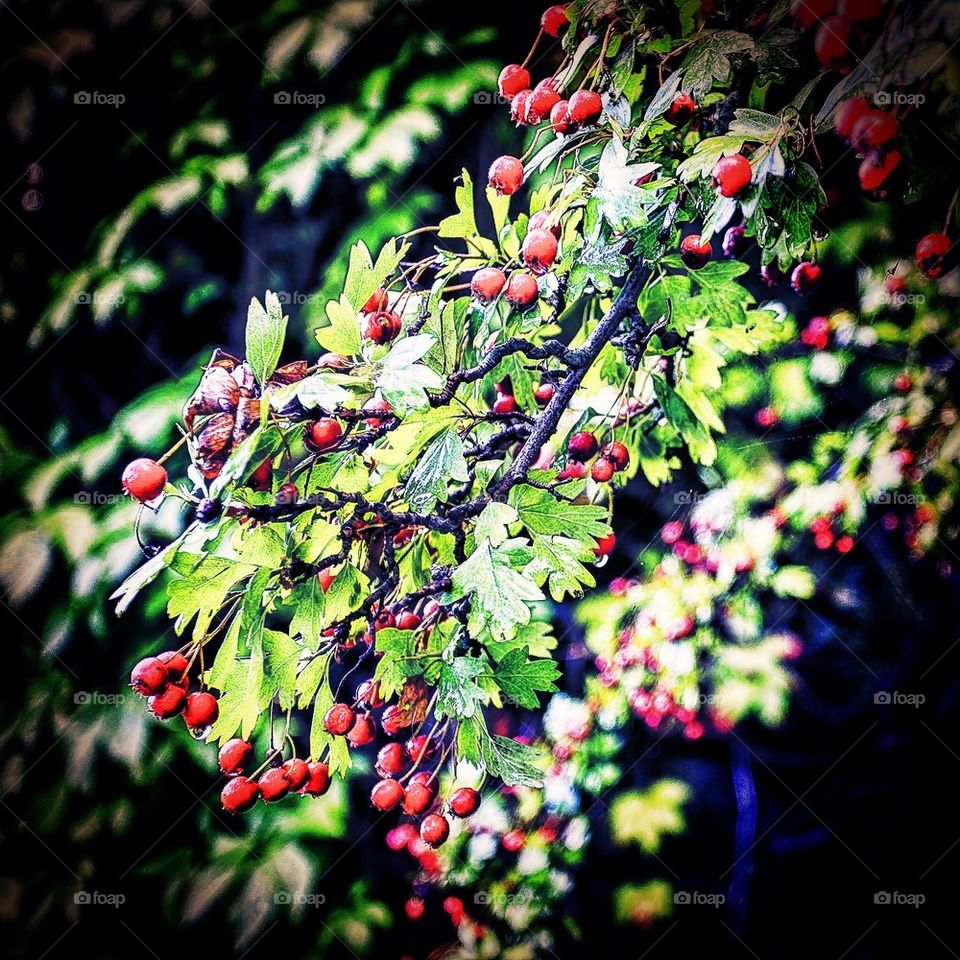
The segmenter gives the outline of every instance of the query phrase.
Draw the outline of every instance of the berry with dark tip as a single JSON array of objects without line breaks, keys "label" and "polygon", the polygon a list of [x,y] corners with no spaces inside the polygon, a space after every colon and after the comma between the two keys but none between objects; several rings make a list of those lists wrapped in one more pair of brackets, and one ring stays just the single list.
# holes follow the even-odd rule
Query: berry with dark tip
[{"label": "berry with dark tip", "polygon": [[523,243],[521,253],[526,266],[535,274],[541,275],[547,272],[555,261],[559,249],[557,240],[552,232],[541,229],[534,229],[527,232]]},{"label": "berry with dark tip", "polygon": [[579,431],[571,436],[567,445],[567,451],[568,455],[571,459],[583,462],[590,459],[597,453],[599,446],[598,442],[595,436],[588,431]]},{"label": "berry with dark tip", "polygon": [[524,172],[523,166],[520,160],[512,156],[505,155],[498,158],[492,163],[488,173],[488,183],[499,195],[511,195],[519,189],[523,182]]},{"label": "berry with dark tip", "polygon": [[515,396],[499,394],[491,408],[493,412],[499,414],[509,414],[515,412],[517,408]]},{"label": "berry with dark tip", "polygon": [[530,87],[531,79],[529,71],[519,64],[509,64],[503,68],[499,75],[498,82],[498,88],[501,95],[508,100],[512,100],[518,93]]},{"label": "berry with dark tip", "polygon": [[399,706],[391,703],[383,712],[381,716],[381,727],[387,735],[396,735],[402,729],[409,724]]},{"label": "berry with dark tip", "polygon": [[347,739],[350,744],[355,747],[365,746],[373,741],[375,737],[375,728],[374,721],[368,716],[359,716],[347,734]]},{"label": "berry with dark tip", "polygon": [[148,707],[156,718],[162,720],[168,720],[178,715],[183,711],[187,696],[186,692],[182,687],[175,684],[170,684],[160,693],[148,698]]},{"label": "berry with dark tip", "polygon": [[569,102],[561,99],[552,107],[549,117],[552,129],[557,135],[565,135],[570,131],[572,126],[569,114]]},{"label": "berry with dark tip", "polygon": [[223,787],[220,797],[222,806],[226,812],[233,814],[243,813],[249,810],[254,806],[259,795],[259,786],[257,782],[247,777],[238,777],[231,780]]},{"label": "berry with dark tip", "polygon": [[363,336],[377,344],[383,344],[393,341],[399,334],[402,327],[402,320],[396,313],[389,311],[378,311],[366,316],[363,322],[361,330]]},{"label": "berry with dark tip", "polygon": [[189,661],[184,655],[177,651],[166,651],[158,655],[158,659],[162,661],[167,669],[169,682],[177,682],[182,680],[189,667]]},{"label": "berry with dark tip", "polygon": [[671,124],[679,126],[685,124],[690,120],[696,111],[697,107],[696,103],[690,95],[684,92],[680,92],[675,98],[666,112],[665,117]]},{"label": "berry with dark tip", "polygon": [[919,270],[928,278],[934,279],[940,276],[944,269],[947,257],[952,245],[949,237],[942,233],[930,233],[922,238],[917,244],[915,251],[915,261]]},{"label": "berry with dark tip", "polygon": [[683,238],[680,247],[680,256],[687,268],[695,270],[701,268],[710,260],[712,253],[712,247],[709,241],[702,241],[700,234],[691,234]]},{"label": "berry with dark tip", "polygon": [[551,77],[540,82],[534,87],[526,105],[527,122],[531,124],[538,123],[550,116],[553,107],[561,100]]},{"label": "berry with dark tip", "polygon": [[130,673],[130,686],[134,691],[142,696],[148,696],[157,694],[163,691],[169,682],[169,671],[167,666],[159,657],[151,656],[138,662]]},{"label": "berry with dark tip", "polygon": [[473,788],[463,787],[455,791],[450,797],[449,806],[452,813],[456,816],[462,818],[469,817],[478,809],[481,799],[479,792]]},{"label": "berry with dark tip", "polygon": [[197,730],[203,729],[213,724],[219,715],[218,699],[208,692],[195,692],[187,696],[184,709],[184,721],[189,728]]},{"label": "berry with dark tip", "polygon": [[611,461],[616,471],[625,470],[629,463],[629,452],[626,446],[619,442],[614,441],[605,445],[601,452],[601,456]]},{"label": "berry with dark tip", "polygon": [[408,755],[400,743],[392,742],[384,745],[378,753],[375,766],[378,773],[385,778],[395,777],[405,770],[409,762]]},{"label": "berry with dark tip", "polygon": [[331,781],[328,764],[321,762],[309,763],[309,777],[303,789],[304,794],[316,797],[324,795],[329,788]]},{"label": "berry with dark tip", "polygon": [[883,199],[887,192],[888,180],[899,166],[902,160],[902,153],[897,150],[890,150],[884,156],[874,150],[864,158],[858,169],[858,177],[861,188],[870,199]]},{"label": "berry with dark tip", "polygon": [[308,447],[315,452],[322,452],[336,446],[342,436],[343,431],[339,421],[333,418],[322,418],[307,425],[305,437],[305,441]]},{"label": "berry with dark tip", "polygon": [[384,705],[384,700],[381,694],[379,681],[369,679],[362,682],[358,687],[356,691],[355,698],[358,703],[371,708],[378,708]]},{"label": "berry with dark tip", "polygon": [[246,769],[253,754],[253,745],[248,741],[238,738],[233,738],[225,743],[219,750],[218,761],[221,772],[228,776],[238,776]]},{"label": "berry with dark tip", "polygon": [[548,381],[540,384],[534,389],[534,398],[539,405],[544,406],[553,398],[555,391],[554,385]]},{"label": "berry with dark tip", "polygon": [[304,787],[307,784],[310,777],[310,770],[307,762],[299,758],[291,758],[283,763],[280,768],[284,774],[289,784],[290,790],[297,791]]},{"label": "berry with dark tip", "polygon": [[124,490],[133,498],[143,503],[149,502],[158,498],[162,493],[167,481],[167,472],[161,464],[148,458],[139,458],[128,464],[123,472],[121,480]]},{"label": "berry with dark tip", "polygon": [[851,141],[856,148],[862,152],[884,146],[892,140],[899,132],[899,123],[891,113],[877,109],[868,109],[857,120],[852,127],[851,136]]},{"label": "berry with dark tip", "polygon": [[416,782],[409,785],[406,789],[402,804],[403,811],[408,815],[415,816],[422,814],[433,803],[433,790],[426,784]]}]

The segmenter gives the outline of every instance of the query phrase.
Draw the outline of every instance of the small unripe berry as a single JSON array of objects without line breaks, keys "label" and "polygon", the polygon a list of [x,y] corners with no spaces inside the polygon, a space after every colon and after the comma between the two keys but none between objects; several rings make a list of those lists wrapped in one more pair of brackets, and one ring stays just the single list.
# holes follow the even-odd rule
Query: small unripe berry
[{"label": "small unripe berry", "polygon": [[498,79],[498,88],[501,95],[508,100],[512,100],[521,91],[530,87],[531,79],[529,71],[517,64],[509,64],[503,68]]},{"label": "small unripe berry", "polygon": [[518,271],[511,274],[504,289],[504,298],[512,305],[521,309],[527,308],[536,301],[539,295],[539,288],[535,277],[530,272]]},{"label": "small unripe berry", "polygon": [[258,783],[261,798],[267,803],[279,801],[290,792],[290,783],[281,767],[267,769],[260,777]]},{"label": "small unripe berry", "polygon": [[404,788],[398,781],[391,779],[378,781],[371,793],[371,801],[374,807],[382,811],[387,811],[394,808],[401,800],[404,794]]},{"label": "small unripe berry", "polygon": [[455,791],[450,798],[449,804],[451,812],[458,817],[464,818],[470,816],[478,809],[481,799],[479,792],[473,788],[463,787]]},{"label": "small unripe berry", "polygon": [[246,812],[254,806],[259,795],[259,787],[258,783],[246,777],[238,777],[229,781],[223,788],[220,796],[222,805],[225,811],[232,814]]},{"label": "small unripe berry", "polygon": [[541,20],[541,25],[544,32],[553,37],[559,37],[561,33],[569,26],[570,22],[566,15],[567,5],[563,4],[560,5],[554,5],[546,9],[542,15]]},{"label": "small unripe berry", "polygon": [[750,185],[752,177],[752,170],[749,160],[741,154],[736,154],[721,158],[714,167],[711,175],[712,181],[715,187],[723,197],[730,198],[739,196]]},{"label": "small unripe berry", "polygon": [[609,482],[612,478],[615,471],[612,463],[608,460],[601,457],[596,460],[592,466],[591,471],[591,476],[594,481],[600,483]]},{"label": "small unripe berry", "polygon": [[514,156],[501,156],[493,162],[489,170],[489,186],[495,189],[498,194],[505,195],[511,195],[519,189],[523,182],[524,172],[522,162]]},{"label": "small unripe berry", "polygon": [[156,718],[162,720],[168,720],[178,715],[183,711],[187,696],[186,692],[182,687],[172,683],[160,693],[148,698],[148,707]]},{"label": "small unripe berry", "polygon": [[441,814],[430,814],[424,818],[421,825],[420,832],[420,836],[423,842],[431,846],[438,846],[444,843],[449,835],[450,828],[447,820]]},{"label": "small unripe berry", "polygon": [[167,472],[162,465],[148,458],[140,458],[128,464],[122,473],[122,486],[129,495],[140,502],[147,502],[157,499],[162,493],[167,480]]},{"label": "small unripe berry", "polygon": [[317,797],[325,794],[329,788],[331,781],[328,764],[321,762],[309,763],[309,777],[302,791],[308,795]]},{"label": "small unripe berry", "polygon": [[575,92],[569,99],[568,115],[570,120],[577,125],[592,125],[599,119],[602,113],[602,100],[599,94],[591,90],[582,89]]},{"label": "small unripe berry", "polygon": [[235,738],[226,742],[219,750],[218,761],[221,772],[228,776],[236,776],[242,773],[247,766],[253,754],[253,745],[248,741],[239,738]]},{"label": "small unripe berry", "polygon": [[694,270],[702,268],[710,259],[712,252],[712,247],[709,241],[702,241],[700,234],[691,234],[683,238],[680,247],[680,256],[686,266]]},{"label": "small unripe berry", "polygon": [[345,736],[355,723],[355,715],[353,710],[346,704],[339,703],[332,706],[327,712],[324,718],[324,727],[327,732],[336,736]]},{"label": "small unripe berry", "polygon": [[152,656],[143,659],[137,663],[131,672],[130,679],[130,686],[134,691],[142,696],[148,696],[160,693],[167,685],[170,679],[168,666],[158,657]]},{"label": "small unripe berry", "polygon": [[697,107],[696,103],[686,92],[680,92],[674,99],[665,116],[668,122],[677,126],[682,125],[689,121],[696,111]]},{"label": "small unripe berry", "polygon": [[943,272],[946,259],[952,245],[948,237],[942,233],[930,233],[922,238],[917,244],[915,251],[915,259],[918,269],[927,277],[933,279],[939,277]]},{"label": "small unripe berry", "polygon": [[572,459],[582,462],[588,460],[596,454],[599,447],[598,441],[594,435],[588,431],[579,431],[571,436],[568,442],[567,447],[568,456]]},{"label": "small unripe berry", "polygon": [[397,314],[390,311],[379,311],[367,315],[362,324],[362,335],[376,344],[383,344],[392,341],[399,335],[402,325],[401,319]]},{"label": "small unripe berry", "polygon": [[487,267],[479,270],[475,273],[471,281],[471,292],[474,297],[484,302],[489,303],[496,299],[506,284],[506,277],[501,269],[494,267]]},{"label": "small unripe berry", "polygon": [[533,273],[538,275],[546,273],[555,261],[558,251],[558,243],[556,237],[550,231],[539,229],[529,230],[524,240],[521,251],[524,262]]},{"label": "small unripe berry", "polygon": [[218,699],[208,692],[196,692],[187,696],[184,711],[184,721],[189,728],[198,730],[212,725],[216,720],[219,714]]},{"label": "small unripe berry", "polygon": [[336,446],[342,436],[343,430],[338,420],[331,418],[322,418],[307,425],[305,439],[308,447],[315,452],[321,452]]}]

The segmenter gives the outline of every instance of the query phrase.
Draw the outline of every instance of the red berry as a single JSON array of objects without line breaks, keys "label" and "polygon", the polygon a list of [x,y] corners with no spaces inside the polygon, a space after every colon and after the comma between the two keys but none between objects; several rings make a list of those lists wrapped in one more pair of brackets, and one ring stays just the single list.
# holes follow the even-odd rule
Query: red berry
[{"label": "red berry", "polygon": [[363,314],[369,314],[384,311],[387,307],[389,301],[387,291],[383,288],[378,288],[368,299],[362,308]]},{"label": "red berry", "polygon": [[526,266],[535,274],[541,275],[547,272],[555,261],[558,251],[558,243],[556,237],[549,231],[541,229],[528,230],[524,240],[521,253]]},{"label": "red berry", "polygon": [[696,111],[697,107],[696,103],[686,92],[680,92],[674,99],[665,116],[669,123],[676,125],[682,125],[689,121]]},{"label": "red berry", "polygon": [[189,661],[185,656],[177,651],[166,651],[158,655],[158,659],[162,661],[167,669],[169,682],[176,682],[182,679],[189,667]]},{"label": "red berry", "polygon": [[395,851],[398,851],[406,847],[412,842],[419,842],[419,836],[416,829],[412,824],[406,823],[399,825],[388,832],[385,839],[389,848]]},{"label": "red berry", "polygon": [[820,24],[815,35],[814,48],[817,57],[824,68],[829,68],[848,58],[850,51],[847,43],[850,33],[850,28],[846,21],[837,16],[832,16]]},{"label": "red berry", "polygon": [[410,724],[398,705],[390,705],[384,711],[381,717],[381,725],[385,733],[389,735],[394,735]]},{"label": "red berry", "polygon": [[138,662],[130,673],[130,687],[143,697],[160,693],[165,689],[170,679],[169,668],[160,657],[152,656]]},{"label": "red berry", "polygon": [[489,170],[489,186],[495,189],[499,195],[511,195],[519,189],[523,182],[524,172],[522,162],[515,157],[506,155],[500,157],[493,162]]},{"label": "red berry", "polygon": [[362,682],[357,688],[355,698],[358,703],[373,708],[378,708],[384,705],[384,700],[380,692],[380,685],[379,681],[369,679]]},{"label": "red berry", "polygon": [[430,814],[424,818],[420,828],[420,836],[423,842],[431,846],[438,846],[443,844],[449,835],[449,824],[445,817],[439,814]]},{"label": "red berry", "polygon": [[899,125],[895,117],[890,113],[877,109],[868,109],[857,119],[852,128],[851,135],[851,141],[856,148],[862,152],[883,146],[893,139],[899,132]]},{"label": "red berry", "polygon": [[353,710],[346,704],[339,703],[332,706],[327,712],[324,718],[324,727],[327,732],[336,736],[346,735],[355,722],[355,715]]},{"label": "red berry", "polygon": [[709,241],[702,241],[700,234],[691,234],[683,238],[680,247],[680,256],[686,266],[694,270],[702,268],[710,260],[712,253],[712,247]]},{"label": "red berry", "polygon": [[396,628],[400,630],[412,630],[419,626],[421,622],[419,615],[412,611],[401,611],[396,618]]},{"label": "red berry", "polygon": [[258,784],[261,798],[267,803],[278,801],[287,795],[290,790],[290,783],[281,766],[267,770],[259,777]]},{"label": "red berry", "polygon": [[714,167],[711,175],[713,184],[717,188],[721,195],[728,198],[737,197],[750,185],[752,177],[752,168],[748,159],[739,153],[721,158]]},{"label": "red berry", "polygon": [[519,64],[509,64],[503,68],[498,79],[498,88],[501,95],[508,100],[512,100],[521,91],[530,87],[531,79],[529,72]]},{"label": "red berry", "polygon": [[822,269],[813,262],[805,261],[795,267],[791,275],[791,286],[796,294],[806,294],[818,284],[822,277]]},{"label": "red berry", "polygon": [[599,94],[591,90],[582,89],[574,93],[569,100],[568,114],[570,121],[578,125],[592,125],[599,119],[602,113],[602,100]]},{"label": "red berry", "polygon": [[310,778],[310,768],[306,761],[299,758],[291,758],[283,763],[280,768],[287,780],[291,791],[297,791],[306,786]]},{"label": "red berry", "polygon": [[383,344],[392,341],[399,335],[402,325],[401,319],[397,314],[390,311],[380,311],[367,315],[362,324],[362,335],[376,344]]},{"label": "red berry", "polygon": [[932,279],[940,276],[944,269],[946,258],[952,245],[948,237],[942,233],[930,233],[922,238],[917,244],[915,251],[915,262],[922,273],[927,277]]},{"label": "red berry", "polygon": [[401,800],[404,794],[404,788],[398,781],[391,779],[386,779],[378,782],[374,787],[371,793],[371,803],[381,811],[387,811],[394,808]]},{"label": "red berry", "polygon": [[568,27],[570,22],[566,15],[567,5],[561,4],[552,6],[546,9],[542,15],[541,20],[541,25],[544,32],[553,37],[559,37],[562,31]]},{"label": "red berry", "polygon": [[601,453],[602,456],[612,462],[616,470],[625,470],[629,463],[629,452],[626,446],[619,442],[612,442],[605,445]]},{"label": "red berry", "polygon": [[471,283],[471,293],[476,299],[489,303],[496,299],[506,284],[506,278],[502,270],[495,267],[488,267],[478,270],[473,277]]},{"label": "red berry", "polygon": [[424,915],[425,909],[425,902],[420,896],[412,896],[405,901],[404,910],[410,920],[418,920]]},{"label": "red berry", "polygon": [[459,897],[447,896],[443,902],[443,908],[445,912],[449,914],[451,921],[455,926],[459,926],[463,920],[465,913],[463,901]]},{"label": "red berry", "polygon": [[225,811],[232,814],[246,812],[254,806],[259,795],[259,784],[248,777],[238,777],[229,781],[223,788],[220,796],[222,805]]},{"label": "red berry", "polygon": [[724,255],[729,258],[737,258],[743,253],[746,245],[746,228],[743,226],[734,226],[727,229],[724,236],[722,247]]},{"label": "red berry", "polygon": [[602,457],[596,460],[592,466],[591,471],[591,476],[594,481],[600,483],[609,482],[613,477],[615,470],[613,463]]},{"label": "red berry", "polygon": [[776,410],[768,406],[759,409],[755,415],[755,419],[758,425],[762,427],[767,428],[774,426],[779,420],[779,416]]},{"label": "red berry", "polygon": [[858,170],[859,183],[864,192],[876,198],[882,198],[886,191],[882,189],[889,178],[899,165],[903,157],[899,150],[891,150],[882,157],[873,152],[863,159]]},{"label": "red berry", "polygon": [[594,554],[598,557],[602,557],[609,556],[614,550],[616,543],[616,539],[615,534],[611,533],[602,537],[596,539],[596,545],[593,550]]},{"label": "red berry", "polygon": [[555,391],[554,384],[547,382],[539,384],[534,390],[534,397],[537,403],[541,405],[546,405],[553,398]]},{"label": "red berry", "polygon": [[407,815],[417,816],[424,812],[433,802],[433,792],[430,787],[422,783],[410,783],[405,792],[403,802],[403,810]]},{"label": "red berry", "polygon": [[559,242],[561,235],[561,227],[559,223],[550,224],[550,210],[542,210],[529,217],[527,229],[528,233],[534,230],[547,230],[553,234]]},{"label": "red berry", "polygon": [[526,112],[527,122],[531,124],[539,123],[550,115],[554,106],[560,101],[560,97],[555,88],[553,78],[547,78],[536,85],[526,103]]},{"label": "red berry", "polygon": [[329,788],[331,781],[328,764],[321,762],[309,763],[309,777],[302,791],[308,795],[317,797],[325,794]]},{"label": "red berry", "polygon": [[248,741],[239,738],[235,738],[226,742],[219,750],[218,761],[222,773],[228,776],[236,776],[242,773],[248,764],[253,754],[253,745]]},{"label": "red berry", "polygon": [[882,15],[882,0],[839,0],[837,7],[837,14],[849,23],[872,20]]},{"label": "red berry", "polygon": [[347,738],[350,744],[355,747],[365,746],[374,740],[376,731],[373,720],[368,716],[359,716],[347,734]]},{"label": "red berry", "polygon": [[259,492],[270,491],[272,484],[272,477],[273,463],[272,458],[267,458],[256,468],[250,476],[248,482],[249,487],[254,490]]},{"label": "red berry", "polygon": [[518,852],[524,848],[526,840],[524,833],[518,829],[513,829],[504,833],[501,838],[501,842],[504,848],[510,852]]},{"label": "red berry", "polygon": [[326,593],[337,576],[333,571],[326,569],[318,572],[318,582],[321,587],[323,593]]},{"label": "red berry", "polygon": [[331,418],[322,418],[307,425],[306,441],[308,446],[315,452],[321,452],[336,446],[342,436],[343,430],[338,420]]},{"label": "red berry", "polygon": [[552,108],[549,117],[552,128],[555,133],[559,135],[564,135],[568,133],[572,127],[568,109],[569,105],[568,101],[560,99]]},{"label": "red berry", "polygon": [[852,537],[848,535],[844,535],[837,540],[835,546],[838,552],[845,554],[851,551],[854,545],[854,541]]},{"label": "red berry", "polygon": [[277,505],[286,505],[295,504],[299,498],[299,491],[296,485],[288,482],[282,485],[278,491],[276,497],[276,501]]},{"label": "red berry", "polygon": [[561,482],[569,480],[582,479],[586,474],[586,468],[584,463],[571,459],[559,473],[558,471],[557,480]]},{"label": "red berry", "polygon": [[517,408],[516,400],[514,396],[510,395],[498,395],[498,396],[492,407],[492,412],[500,414],[507,414],[515,412]]},{"label": "red berry", "polygon": [[184,718],[186,725],[192,729],[202,729],[211,725],[215,722],[219,714],[219,707],[217,698],[208,692],[195,692],[187,696],[184,712]]},{"label": "red berry", "polygon": [[408,739],[405,745],[405,749],[408,756],[415,762],[419,762],[428,758],[434,753],[435,747],[426,734],[419,734]]},{"label": "red berry", "polygon": [[185,688],[171,683],[160,693],[148,698],[148,707],[157,719],[168,720],[182,712],[187,698]]},{"label": "red berry", "polygon": [[786,275],[780,268],[776,262],[771,262],[761,266],[761,276],[767,285],[771,287],[783,282],[786,277]]},{"label": "red berry", "polygon": [[913,383],[912,379],[908,373],[901,373],[896,376],[894,380],[894,386],[898,393],[906,393],[911,390]]},{"label": "red berry", "polygon": [[870,103],[865,97],[856,96],[842,102],[836,109],[834,115],[834,127],[838,136],[847,141],[851,139],[854,127],[859,119],[870,109]]},{"label": "red berry", "polygon": [[599,446],[598,442],[595,436],[588,431],[579,431],[571,436],[568,441],[567,448],[568,456],[572,459],[583,462],[590,459],[597,453]]},{"label": "red berry", "polygon": [[399,743],[393,742],[384,745],[378,753],[376,763],[376,770],[384,778],[394,777],[402,773],[408,764],[408,757],[403,747]]},{"label": "red berry", "polygon": [[539,295],[539,289],[536,279],[533,274],[523,271],[511,273],[504,290],[504,297],[510,304],[521,309],[526,308],[536,301]]},{"label": "red berry", "polygon": [[140,502],[149,502],[159,497],[163,492],[167,479],[167,472],[162,465],[148,458],[140,458],[128,464],[122,473],[122,486],[129,495]]},{"label": "red berry", "polygon": [[530,89],[524,89],[517,93],[512,100],[511,109],[511,118],[517,127],[526,124],[527,109],[527,105],[533,91]]},{"label": "red berry", "polygon": [[472,815],[478,809],[481,799],[479,792],[473,788],[463,787],[455,791],[450,798],[449,804],[451,812],[458,817],[464,818]]},{"label": "red berry", "polygon": [[796,22],[804,27],[809,27],[819,20],[827,16],[834,10],[835,0],[793,0],[790,9],[791,15]]}]

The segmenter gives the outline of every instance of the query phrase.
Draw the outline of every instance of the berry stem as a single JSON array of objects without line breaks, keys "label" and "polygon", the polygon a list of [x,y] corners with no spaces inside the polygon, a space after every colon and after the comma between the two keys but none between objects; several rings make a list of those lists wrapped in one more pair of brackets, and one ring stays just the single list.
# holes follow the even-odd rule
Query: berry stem
[{"label": "berry stem", "polygon": [[523,69],[527,68],[529,62],[536,50],[540,40],[542,37],[544,32],[542,25],[537,35],[529,52],[521,65]]},{"label": "berry stem", "polygon": [[958,199],[958,194],[960,194],[960,187],[958,190],[954,192],[946,212],[942,233],[948,236],[949,227]]}]

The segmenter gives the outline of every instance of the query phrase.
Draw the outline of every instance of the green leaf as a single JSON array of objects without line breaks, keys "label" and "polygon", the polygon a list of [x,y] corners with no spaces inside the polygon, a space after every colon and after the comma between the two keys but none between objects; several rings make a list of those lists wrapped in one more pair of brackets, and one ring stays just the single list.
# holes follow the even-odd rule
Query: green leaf
[{"label": "green leaf", "polygon": [[435,344],[435,337],[424,334],[420,334],[397,341],[382,362],[378,378],[378,384],[386,400],[399,412],[424,409],[430,405],[426,389],[440,389],[443,382],[438,374],[424,364],[418,363]]},{"label": "green leaf", "polygon": [[808,568],[800,566],[783,566],[775,573],[771,581],[771,588],[780,596],[789,596],[804,599],[809,599],[814,595],[816,588],[816,581],[812,571]]},{"label": "green leaf", "polygon": [[474,534],[477,542],[488,541],[495,547],[501,545],[508,537],[507,527],[518,520],[518,513],[512,506],[492,500],[484,509],[477,519]]},{"label": "green leaf", "polygon": [[577,597],[582,595],[584,587],[594,587],[597,581],[581,562],[595,559],[591,547],[580,541],[560,536],[546,536],[535,534],[533,538],[534,559],[526,570],[537,584],[547,583],[552,597],[559,603],[566,594]]},{"label": "green leaf", "polygon": [[317,577],[310,577],[308,581],[297,585],[291,593],[290,602],[296,608],[290,626],[291,635],[301,637],[305,646],[312,650],[316,650],[320,641],[320,635],[324,627],[325,602],[326,598]]},{"label": "green leaf", "polygon": [[489,540],[477,545],[473,554],[453,571],[452,578],[455,595],[459,597],[470,595],[472,599],[469,625],[472,635],[479,636],[486,628],[497,638],[508,638],[513,635],[518,625],[529,622],[531,615],[527,603],[544,599],[543,593],[529,576],[513,569],[509,561],[501,551],[492,549]]},{"label": "green leaf", "polygon": [[306,409],[320,409],[326,411],[331,411],[348,400],[351,394],[341,385],[345,382],[350,382],[350,378],[323,370],[292,385],[292,393]]},{"label": "green leaf", "polygon": [[362,343],[357,313],[345,295],[338,300],[330,300],[326,306],[326,313],[330,325],[317,331],[316,336],[318,343],[327,350],[348,357],[360,356]]},{"label": "green leaf", "polygon": [[268,290],[265,297],[266,309],[254,296],[248,309],[246,331],[246,355],[257,381],[263,386],[277,366],[283,347],[287,322],[287,318],[283,314],[279,300],[275,294]]},{"label": "green leaf", "polygon": [[458,212],[441,220],[439,227],[438,236],[442,238],[456,238],[461,239],[477,237],[478,233],[474,212],[473,184],[468,171],[465,167],[461,173],[461,183],[455,188],[455,200]]},{"label": "green leaf", "polygon": [[261,702],[272,700],[276,694],[281,709],[286,710],[293,706],[297,677],[297,669],[301,648],[292,638],[283,632],[265,629],[262,633],[264,660],[264,687],[261,693]]},{"label": "green leaf", "polygon": [[530,660],[527,647],[514,649],[505,655],[498,665],[494,673],[494,678],[504,694],[517,705],[529,709],[537,709],[539,705],[538,692],[553,692],[557,689],[556,682],[560,675],[560,671],[556,663],[550,659]]},{"label": "green leaf", "polygon": [[733,54],[749,51],[754,48],[754,40],[746,34],[728,30],[720,30],[705,36],[694,45],[683,64],[684,78],[684,89],[688,91],[695,100],[700,101],[709,93],[715,82],[726,83],[731,77],[732,67],[729,57]]},{"label": "green leaf", "polygon": [[587,503],[577,503],[553,495],[547,491],[521,483],[511,491],[509,502],[516,510],[520,521],[531,533],[549,535],[562,534],[584,542],[589,542],[609,534],[608,511],[605,507]]},{"label": "green leaf", "polygon": [[406,496],[411,508],[421,512],[431,509],[436,502],[446,500],[449,481],[464,482],[470,478],[463,452],[463,444],[456,430],[452,427],[443,430],[431,443],[418,460],[406,483]]},{"label": "green leaf", "polygon": [[544,778],[542,771],[534,765],[542,757],[538,750],[506,737],[490,735],[481,711],[463,720],[459,724],[457,744],[460,757],[475,764],[479,762],[492,776],[501,778],[506,785],[538,788],[543,786]]},{"label": "green leaf", "polygon": [[437,684],[437,700],[435,710],[438,719],[445,716],[462,718],[473,716],[480,705],[489,703],[491,697],[476,681],[492,676],[489,665],[483,657],[460,656],[454,658],[449,662],[442,663]]},{"label": "green leaf", "polygon": [[[181,635],[196,616],[192,637],[200,640],[206,633],[213,618],[225,603],[228,594],[240,581],[253,574],[253,568],[248,565],[213,556],[204,556],[193,568],[187,576],[171,580],[167,586],[168,603],[167,615],[175,620],[174,628],[177,634]],[[180,554],[180,562],[188,555]]]}]

